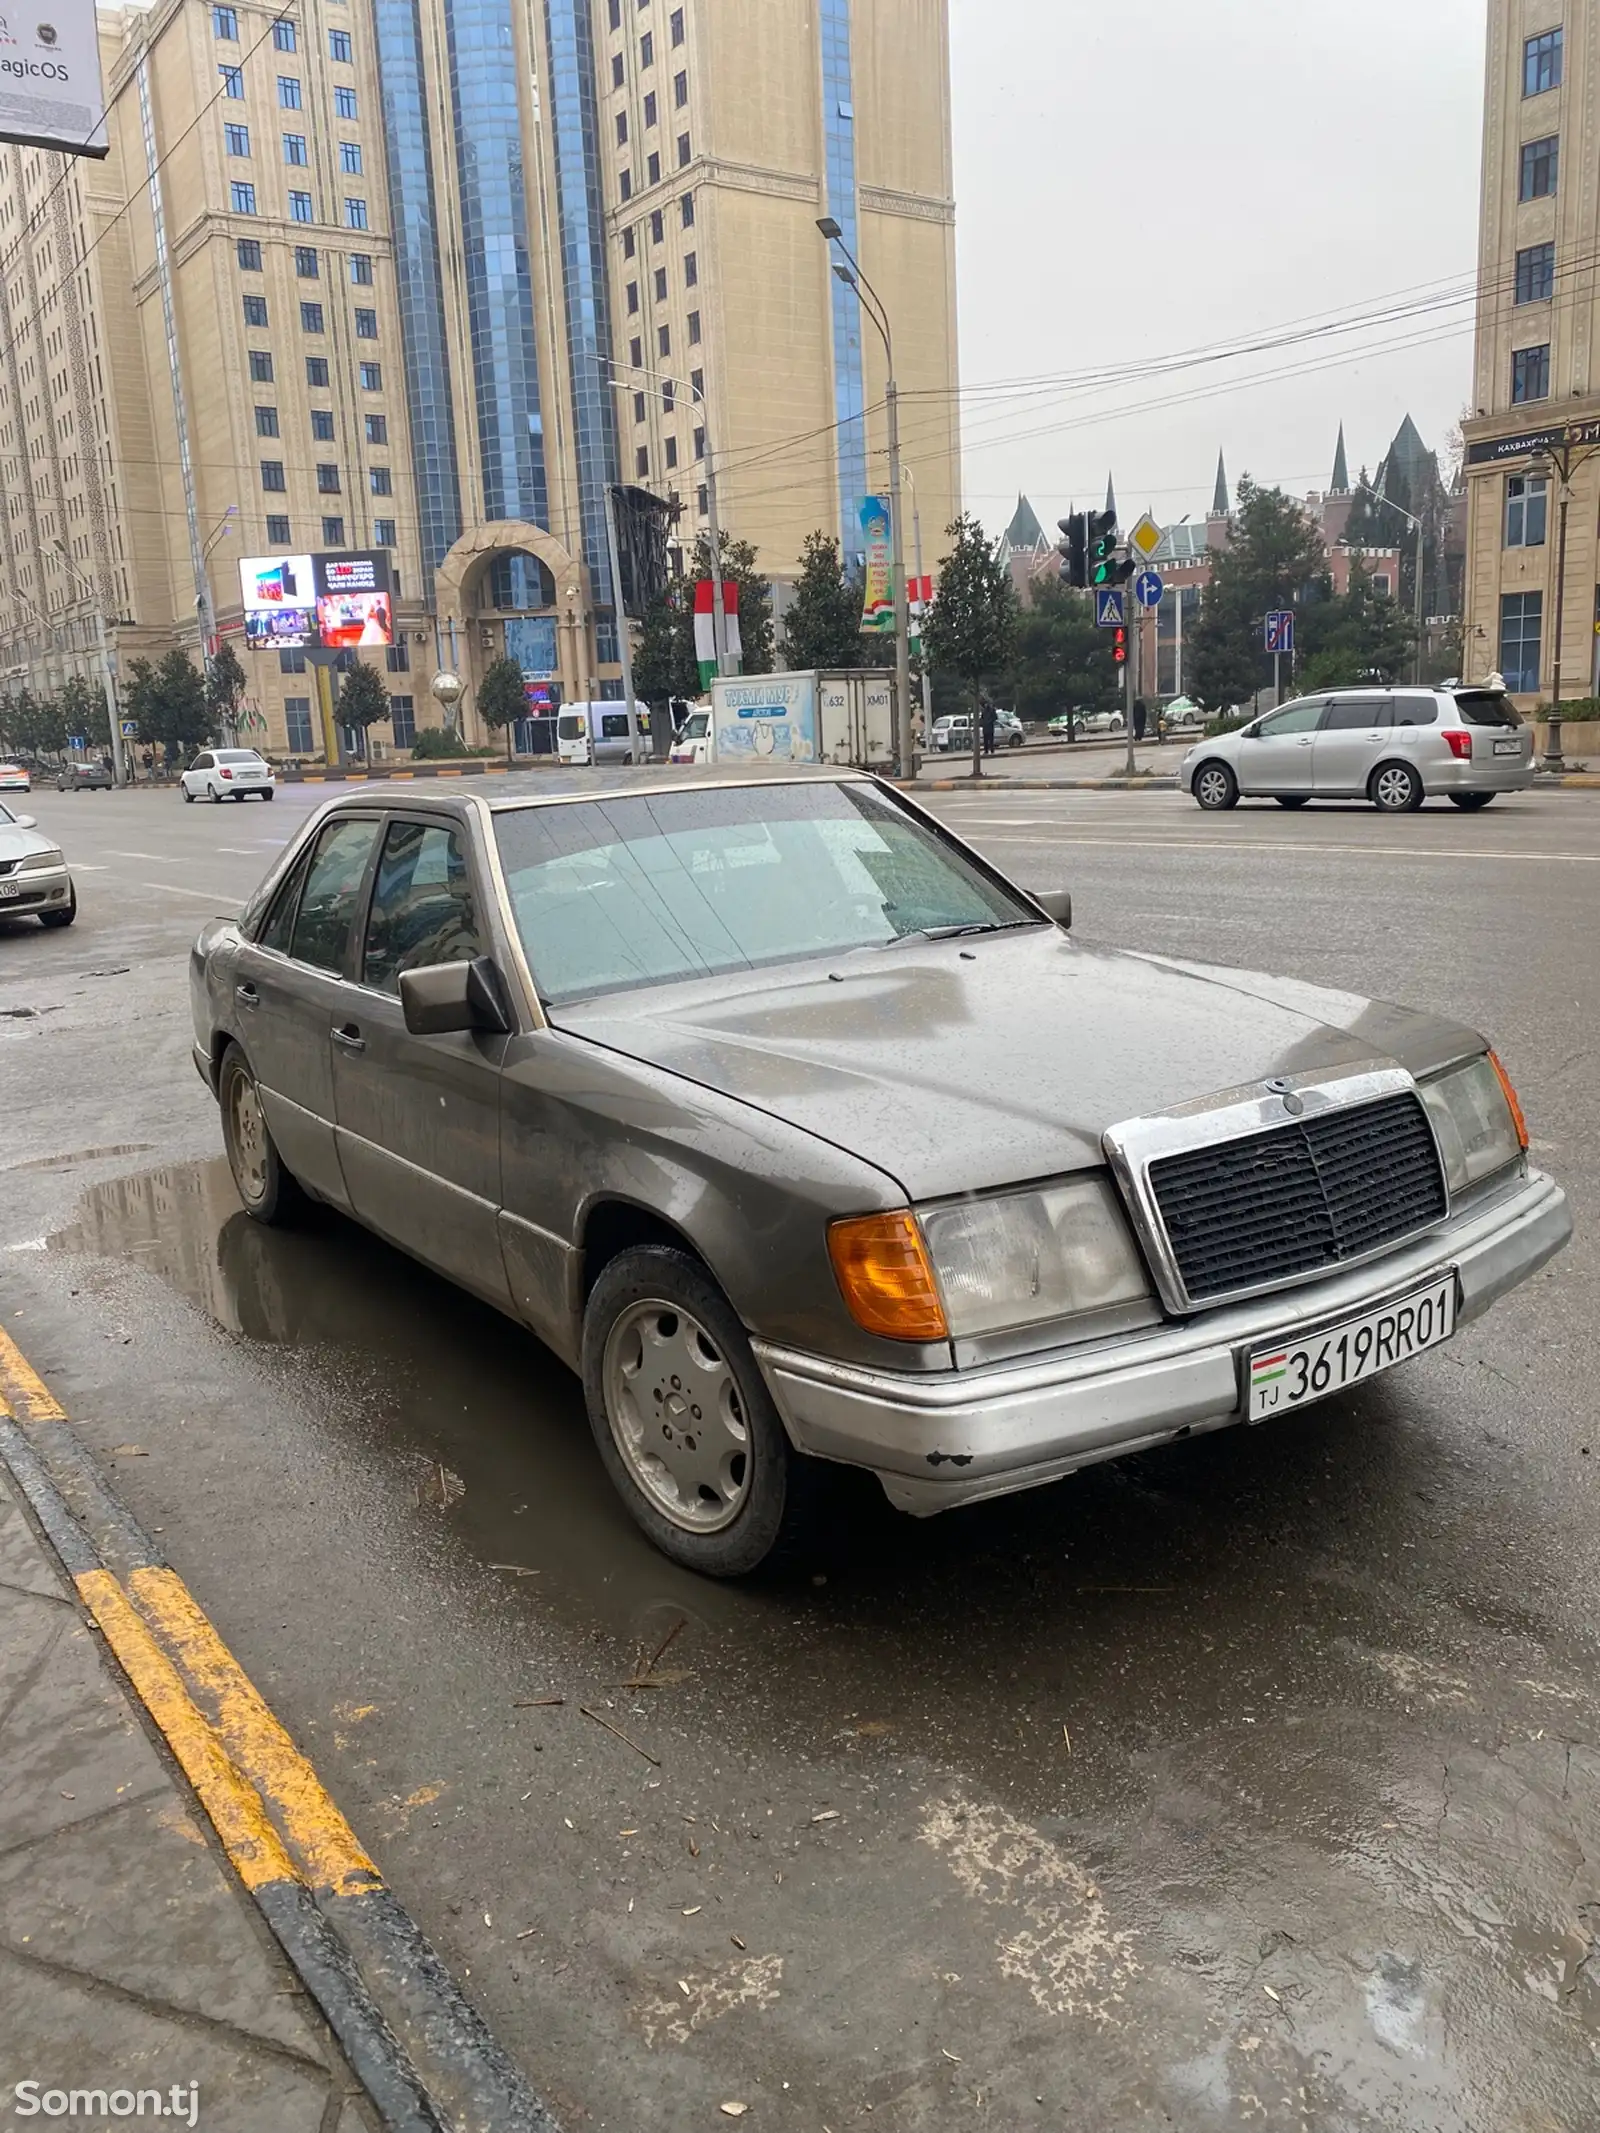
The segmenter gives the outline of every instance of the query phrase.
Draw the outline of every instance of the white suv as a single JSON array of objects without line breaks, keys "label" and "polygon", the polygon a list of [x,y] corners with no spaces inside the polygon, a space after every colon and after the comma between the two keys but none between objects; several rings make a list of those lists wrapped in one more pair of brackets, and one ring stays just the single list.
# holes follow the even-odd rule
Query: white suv
[{"label": "white suv", "polygon": [[179,779],[185,803],[205,796],[214,802],[226,798],[237,800],[253,794],[270,801],[274,797],[275,779],[271,768],[255,750],[216,748],[201,751]]},{"label": "white suv", "polygon": [[1269,797],[1293,809],[1312,799],[1366,799],[1382,811],[1415,810],[1430,796],[1446,796],[1461,809],[1482,809],[1499,793],[1524,790],[1533,782],[1532,735],[1503,691],[1489,688],[1343,689],[1297,699],[1228,733],[1204,739],[1187,753],[1180,780],[1204,810],[1232,808],[1241,797]]}]

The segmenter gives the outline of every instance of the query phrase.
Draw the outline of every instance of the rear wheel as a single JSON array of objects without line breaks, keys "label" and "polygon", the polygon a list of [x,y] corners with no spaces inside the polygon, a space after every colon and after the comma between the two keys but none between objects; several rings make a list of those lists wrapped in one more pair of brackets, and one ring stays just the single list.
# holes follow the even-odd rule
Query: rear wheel
[{"label": "rear wheel", "polygon": [[1235,807],[1239,797],[1237,781],[1231,769],[1225,764],[1218,761],[1211,761],[1202,765],[1193,777],[1191,789],[1199,807],[1209,811],[1218,811]]},{"label": "rear wheel", "polygon": [[1494,793],[1476,792],[1449,795],[1453,805],[1468,811],[1477,811],[1488,806],[1495,797]]},{"label": "rear wheel", "polygon": [[1378,810],[1388,812],[1413,811],[1420,808],[1423,802],[1424,790],[1421,778],[1411,766],[1401,763],[1388,763],[1380,766],[1373,774],[1369,787],[1369,797]]},{"label": "rear wheel", "polygon": [[1299,795],[1277,795],[1277,804],[1285,808],[1296,809],[1303,807],[1307,804],[1309,796]]},{"label": "rear wheel", "polygon": [[282,1161],[268,1127],[256,1081],[242,1050],[232,1043],[224,1056],[218,1080],[225,1148],[234,1180],[247,1214],[268,1227],[286,1223],[303,1208],[305,1195]]}]

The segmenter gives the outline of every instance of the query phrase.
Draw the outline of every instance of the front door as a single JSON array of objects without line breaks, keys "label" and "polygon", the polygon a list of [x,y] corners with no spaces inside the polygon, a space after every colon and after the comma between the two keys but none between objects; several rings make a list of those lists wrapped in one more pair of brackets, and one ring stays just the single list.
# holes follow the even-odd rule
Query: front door
[{"label": "front door", "polygon": [[1327,700],[1321,697],[1300,699],[1266,715],[1243,740],[1236,759],[1240,792],[1247,794],[1311,793],[1312,789],[1314,736]]},{"label": "front door", "polygon": [[380,826],[377,816],[339,817],[324,826],[308,859],[296,868],[279,892],[258,940],[242,944],[236,960],[235,1001],[239,1034],[261,1094],[264,1115],[286,1167],[310,1190],[340,1208],[349,1205],[335,1143],[333,1083],[329,1033],[342,996],[345,959]]},{"label": "front door", "polygon": [[1323,796],[1365,796],[1371,774],[1391,739],[1393,704],[1388,696],[1334,698],[1316,737],[1313,753],[1313,771],[1316,791]]},{"label": "front door", "polygon": [[374,876],[364,939],[329,1029],[339,1156],[354,1213],[366,1224],[494,1304],[510,1301],[496,1225],[500,1203],[500,1071],[508,1039],[502,1034],[467,1032],[417,1037],[406,1030],[399,994],[400,972],[484,954],[489,936],[462,826],[420,813],[388,820]]}]

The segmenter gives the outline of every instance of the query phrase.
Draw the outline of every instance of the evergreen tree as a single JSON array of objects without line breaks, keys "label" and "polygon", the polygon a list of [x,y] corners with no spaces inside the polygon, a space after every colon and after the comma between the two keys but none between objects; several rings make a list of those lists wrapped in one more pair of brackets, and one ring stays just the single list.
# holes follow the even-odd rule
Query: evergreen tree
[{"label": "evergreen tree", "polygon": [[796,670],[859,667],[863,662],[860,588],[844,572],[838,540],[819,530],[805,537],[802,564],[792,603],[784,618],[782,648],[787,665]]},{"label": "evergreen tree", "polygon": [[513,731],[516,721],[528,714],[528,704],[519,663],[510,657],[501,657],[492,662],[485,672],[477,690],[477,709],[486,727],[493,731],[504,732],[508,766],[512,762]]},{"label": "evergreen tree", "polygon": [[186,758],[213,738],[212,720],[202,679],[185,651],[174,648],[154,668],[146,659],[133,660],[129,670],[129,685],[124,694],[123,713],[137,723],[140,739],[161,748],[168,766]]},{"label": "evergreen tree", "polygon": [[1391,596],[1376,591],[1371,573],[1354,557],[1347,594],[1308,603],[1300,617],[1301,636],[1296,681],[1305,693],[1340,687],[1369,686],[1403,680],[1415,646],[1415,628],[1409,615]]},{"label": "evergreen tree", "polygon": [[365,734],[371,725],[389,717],[388,693],[382,678],[374,667],[359,660],[345,673],[336,703],[336,718],[339,726],[358,728]]},{"label": "evergreen tree", "polygon": [[238,730],[240,708],[247,688],[246,675],[230,643],[223,642],[209,664],[205,682],[206,701],[211,713],[214,730],[224,735]]},{"label": "evergreen tree", "polygon": [[693,639],[692,591],[685,579],[674,579],[647,605],[633,653],[633,670],[636,696],[652,707],[662,707],[674,698],[692,699],[699,694],[699,678]]},{"label": "evergreen tree", "polygon": [[945,529],[953,545],[940,564],[937,594],[924,620],[924,641],[932,667],[958,675],[970,688],[974,778],[982,778],[981,692],[984,675],[999,676],[1010,668],[1019,620],[1017,599],[1010,573],[976,518],[963,513]]},{"label": "evergreen tree", "polygon": [[1121,672],[1111,655],[1110,633],[1095,626],[1091,601],[1056,578],[1043,578],[1035,582],[1032,602],[1020,610],[1015,651],[1008,684],[1019,717],[1047,718],[1065,710],[1115,709],[1121,695]]},{"label": "evergreen tree", "polygon": [[1240,481],[1230,543],[1216,553],[1187,664],[1194,699],[1213,712],[1247,699],[1271,680],[1272,662],[1264,650],[1263,629],[1267,612],[1294,607],[1327,587],[1326,556],[1319,531],[1297,501],[1278,489],[1258,487],[1247,474]]}]

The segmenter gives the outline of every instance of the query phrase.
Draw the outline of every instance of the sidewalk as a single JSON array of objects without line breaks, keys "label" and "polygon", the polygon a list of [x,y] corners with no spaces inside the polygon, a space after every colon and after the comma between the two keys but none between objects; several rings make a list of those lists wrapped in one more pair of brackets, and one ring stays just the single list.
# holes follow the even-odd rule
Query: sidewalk
[{"label": "sidewalk", "polygon": [[[155,2090],[167,2120],[220,2133],[349,2133],[378,2124],[344,2058],[217,1847],[181,1776],[154,1743],[127,1688],[40,1535],[8,1470],[0,1464],[0,2010],[0,2119],[30,2116],[83,2133],[155,2117]],[[49,2090],[68,2092],[66,2113]]]}]

